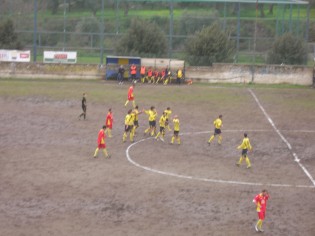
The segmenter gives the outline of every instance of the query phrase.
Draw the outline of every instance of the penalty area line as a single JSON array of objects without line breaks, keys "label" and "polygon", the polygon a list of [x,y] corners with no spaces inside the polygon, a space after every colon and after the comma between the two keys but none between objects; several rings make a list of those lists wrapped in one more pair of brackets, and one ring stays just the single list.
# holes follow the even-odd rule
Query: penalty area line
[{"label": "penalty area line", "polygon": [[256,102],[262,112],[275,131],[280,137],[287,146],[294,158],[294,160],[300,167],[304,172],[306,175],[310,180],[314,186],[315,188],[315,180],[305,167],[305,166],[300,163],[300,159],[298,158],[297,154],[293,152],[292,147],[291,145],[276,126],[271,118],[265,110],[258,99],[255,93],[250,89],[248,89],[248,90]]},{"label": "penalty area line", "polygon": [[[238,181],[234,181],[215,179],[211,179],[184,175],[172,173],[173,172],[168,172],[155,169],[145,166],[141,165],[133,160],[130,156],[129,151],[132,147],[138,144],[147,140],[151,139],[153,138],[145,138],[147,139],[142,139],[128,146],[126,150],[126,156],[128,161],[132,164],[137,167],[145,170],[151,172],[163,175],[168,176],[184,179],[207,182],[216,183],[226,184],[239,185],[259,186],[280,187],[285,187],[306,188],[314,188],[315,186],[300,185],[280,184],[260,183],[248,182]],[[203,132],[197,132],[200,133],[205,133]]]}]

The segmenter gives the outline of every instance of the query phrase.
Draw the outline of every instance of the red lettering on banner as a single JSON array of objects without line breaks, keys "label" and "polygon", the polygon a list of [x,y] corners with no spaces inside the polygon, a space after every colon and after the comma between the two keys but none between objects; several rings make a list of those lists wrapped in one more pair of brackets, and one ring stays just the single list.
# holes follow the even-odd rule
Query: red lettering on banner
[{"label": "red lettering on banner", "polygon": [[25,53],[21,53],[20,56],[20,58],[29,58],[29,54]]},{"label": "red lettering on banner", "polygon": [[67,59],[67,54],[55,54],[54,57],[56,59]]}]

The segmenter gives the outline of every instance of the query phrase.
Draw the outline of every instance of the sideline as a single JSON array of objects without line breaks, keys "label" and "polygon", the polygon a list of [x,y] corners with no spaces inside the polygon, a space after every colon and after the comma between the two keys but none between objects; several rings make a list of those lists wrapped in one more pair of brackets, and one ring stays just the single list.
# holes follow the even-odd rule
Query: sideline
[{"label": "sideline", "polygon": [[294,161],[297,162],[300,167],[311,181],[315,188],[315,180],[305,167],[305,166],[301,164],[297,154],[294,152],[293,152],[291,144],[287,141],[287,140],[277,128],[273,121],[262,106],[260,102],[254,92],[250,89],[248,89],[248,90],[252,96],[263,113],[273,128],[283,141],[287,146],[294,158]]},{"label": "sideline", "polygon": [[[132,147],[138,144],[147,140],[152,139],[152,137],[144,139],[142,139],[128,146],[126,150],[126,157],[129,162],[137,167],[138,167],[147,171],[163,175],[174,177],[185,179],[201,181],[205,182],[220,183],[227,184],[240,185],[259,186],[280,187],[285,187],[306,188],[314,188],[315,186],[299,185],[282,184],[262,183],[246,182],[238,181],[234,181],[215,179],[211,179],[203,178],[199,177],[189,176],[167,172],[155,169],[145,166],[141,165],[133,160],[130,156],[129,151]],[[184,133],[180,135],[194,134],[198,134],[209,133],[209,131],[201,131],[203,132],[185,133]],[[233,130],[234,133],[238,130]],[[243,130],[239,130],[238,132],[242,131]],[[225,130],[225,132],[229,132],[227,131]]]}]

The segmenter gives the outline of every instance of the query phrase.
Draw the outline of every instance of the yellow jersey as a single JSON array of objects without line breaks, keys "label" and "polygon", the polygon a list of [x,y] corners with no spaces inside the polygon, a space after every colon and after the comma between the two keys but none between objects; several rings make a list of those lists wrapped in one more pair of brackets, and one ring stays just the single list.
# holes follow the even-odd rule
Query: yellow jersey
[{"label": "yellow jersey", "polygon": [[160,118],[159,122],[159,126],[161,127],[165,127],[166,119],[167,119],[166,115],[162,115]]},{"label": "yellow jersey", "polygon": [[217,118],[213,123],[216,129],[221,129],[222,124],[222,120],[219,118]]},{"label": "yellow jersey", "polygon": [[134,122],[134,116],[135,118],[134,113],[130,113],[132,114],[127,114],[125,118],[125,125],[132,126]]},{"label": "yellow jersey", "polygon": [[145,112],[148,116],[149,114],[149,121],[155,121],[157,116],[157,112],[154,110],[145,110]]},{"label": "yellow jersey", "polygon": [[135,116],[134,121],[138,121],[138,117],[139,113],[138,109],[135,108],[133,111],[134,115]]},{"label": "yellow jersey", "polygon": [[167,109],[163,112],[166,114],[166,118],[169,119],[172,112],[173,111]]},{"label": "yellow jersey", "polygon": [[129,124],[128,125],[130,126],[134,125],[135,117],[135,113],[132,112],[130,115]]},{"label": "yellow jersey", "polygon": [[251,145],[248,137],[245,137],[242,142],[242,144],[238,146],[238,149],[246,149],[251,150],[252,148],[252,146]]},{"label": "yellow jersey", "polygon": [[178,118],[175,118],[173,119],[174,131],[179,131],[180,129],[180,122]]}]

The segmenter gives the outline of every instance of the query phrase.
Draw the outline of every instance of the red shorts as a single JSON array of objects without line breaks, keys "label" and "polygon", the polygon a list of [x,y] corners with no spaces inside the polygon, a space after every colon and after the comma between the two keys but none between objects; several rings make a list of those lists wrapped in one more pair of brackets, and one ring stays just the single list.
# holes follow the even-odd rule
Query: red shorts
[{"label": "red shorts", "polygon": [[260,220],[264,220],[265,218],[265,211],[261,212],[256,212],[258,213],[258,217]]},{"label": "red shorts", "polygon": [[104,144],[98,144],[98,148],[101,149],[105,149],[106,147],[106,145]]},{"label": "red shorts", "polygon": [[129,102],[130,101],[133,101],[134,99],[134,97],[128,97]]}]

